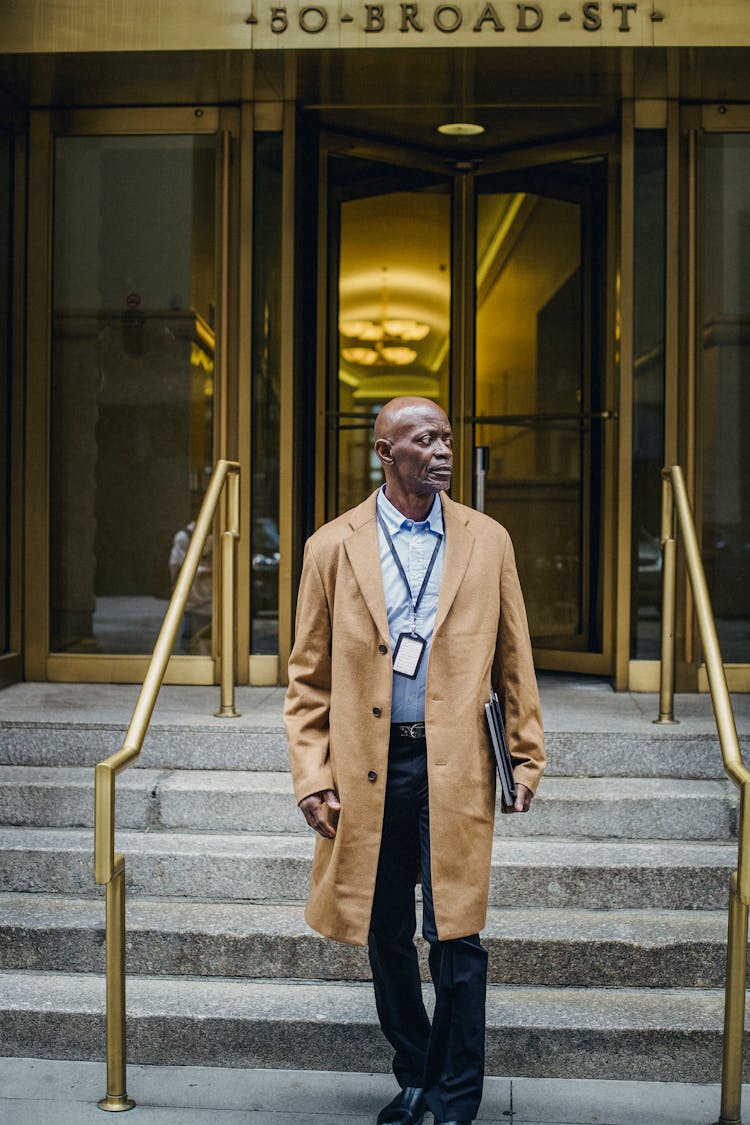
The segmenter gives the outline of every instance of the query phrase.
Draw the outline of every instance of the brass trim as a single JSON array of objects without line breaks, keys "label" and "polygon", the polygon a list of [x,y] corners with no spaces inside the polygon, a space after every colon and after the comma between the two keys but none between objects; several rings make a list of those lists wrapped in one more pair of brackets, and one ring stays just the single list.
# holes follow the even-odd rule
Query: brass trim
[{"label": "brass trim", "polygon": [[[685,446],[684,455],[686,478],[689,494],[692,498],[697,521],[701,521],[701,505],[698,500],[697,481],[696,422],[698,415],[697,393],[698,275],[698,180],[697,135],[695,128],[688,131],[687,240],[687,275],[686,298],[687,303],[686,324],[687,351],[686,357],[685,418]],[[697,659],[691,594],[688,584],[684,592],[684,658],[687,665],[694,664]]]},{"label": "brass trim", "polygon": [[194,105],[186,107],[88,108],[52,111],[53,131],[56,135],[125,135],[218,133],[220,126],[220,111],[218,107]]},{"label": "brass trim", "polygon": [[541,667],[548,671],[562,671],[604,676],[611,674],[611,659],[607,653],[601,653],[581,651],[547,649],[540,646],[534,646],[533,653],[535,662]]},{"label": "brass trim", "polygon": [[[253,106],[245,102],[240,109],[236,223],[238,252],[235,299],[232,306],[237,325],[236,340],[237,369],[236,374],[236,394],[237,410],[236,433],[238,459],[243,466],[252,466],[252,390],[253,374],[252,351],[253,259],[254,145]],[[239,657],[239,683],[249,683],[248,655],[250,650],[251,609],[251,476],[247,472],[248,486],[242,490],[240,501],[240,526],[248,529],[238,558],[238,608],[237,641]]]},{"label": "brass trim", "polygon": [[[27,373],[24,469],[25,492],[24,587],[27,594],[24,604],[25,629],[24,672],[26,680],[45,680],[49,640],[49,389],[51,281],[51,253],[53,146],[50,114],[45,111],[30,111],[29,119],[27,286],[26,357]],[[31,310],[44,310],[44,316],[30,316]]]},{"label": "brass trim", "polygon": [[628,690],[632,692],[653,694],[659,692],[660,672],[660,662],[656,660],[633,660],[629,662],[628,675]]},{"label": "brass trim", "polygon": [[[700,554],[696,529],[681,468],[674,464],[662,470],[662,537],[664,550],[662,612],[663,626],[668,629],[674,614],[675,589],[673,528],[676,520],[683,547],[686,571],[692,589],[696,615],[725,772],[740,790],[737,871],[732,875],[729,909],[721,1106],[719,1125],[728,1125],[740,1121],[748,928],[748,907],[750,897],[750,771],[743,762],[705,574]],[[674,665],[669,666],[668,644],[663,642],[660,716],[674,713]]]},{"label": "brass trim", "polygon": [[[607,660],[606,674],[612,674],[615,668],[617,572],[612,560],[616,559],[618,519],[618,433],[612,432],[612,427],[604,427],[604,484],[602,500],[602,547],[604,551],[602,602],[603,629],[602,634],[603,651]],[[606,296],[604,319],[605,346],[603,355],[606,403],[617,404],[617,331],[618,297],[616,281],[618,256],[618,225],[620,190],[620,152],[613,147],[608,155],[607,230],[606,260],[607,264]],[[619,413],[613,412],[619,428]]]},{"label": "brass trim", "polygon": [[280,659],[277,655],[257,654],[251,654],[249,660],[250,682],[255,686],[277,686],[280,682]]},{"label": "brass trim", "polygon": [[615,332],[619,345],[619,425],[619,448],[617,474],[617,514],[615,642],[615,686],[617,690],[627,690],[630,659],[631,607],[632,465],[633,357],[634,211],[634,102],[624,98],[622,106],[620,241],[617,295],[618,307]]},{"label": "brass trim", "polygon": [[644,99],[635,101],[635,116],[634,125],[635,129],[647,129],[662,130],[667,128],[667,119],[668,113],[667,102],[662,99]]},{"label": "brass trim", "polygon": [[328,402],[332,396],[330,376],[328,370],[329,277],[332,270],[330,239],[330,205],[328,197],[328,164],[330,153],[325,135],[319,144],[318,187],[316,330],[315,458],[316,470],[315,477],[314,520],[316,529],[325,522],[329,503],[332,511],[335,506],[335,462],[332,458],[333,443],[329,442],[327,420]]},{"label": "brass trim", "polygon": [[455,172],[452,189],[451,284],[450,304],[451,312],[451,329],[450,342],[451,360],[450,399],[454,430],[455,449],[452,494],[458,501],[469,505],[473,505],[474,412],[476,369],[475,345],[476,285],[476,270],[473,233],[475,221],[475,177],[469,172]]},{"label": "brass trim", "polygon": [[[729,692],[745,693],[750,692],[750,664],[725,664],[725,671]],[[704,693],[710,690],[706,666],[700,665],[697,671],[697,690]]]},{"label": "brass trim", "polygon": [[[287,683],[287,666],[293,639],[295,591],[294,587],[295,561],[294,555],[296,514],[299,509],[295,486],[295,458],[299,448],[297,417],[295,409],[295,371],[297,363],[297,278],[296,261],[297,223],[296,219],[297,175],[297,112],[295,103],[287,100],[284,104],[282,150],[282,190],[281,301],[282,315],[280,361],[280,403],[279,508],[278,642],[277,679],[273,682]],[[258,669],[259,684],[266,684],[267,670],[256,661],[251,661],[251,683],[256,682],[252,674]]]},{"label": "brass trim", "polygon": [[221,716],[235,716],[234,699],[235,672],[234,633],[236,614],[234,570],[239,534],[239,463],[220,459],[216,464],[199,512],[189,546],[174,589],[121,750],[96,764],[95,771],[94,837],[94,876],[96,883],[107,885],[106,946],[107,1096],[98,1103],[101,1109],[116,1111],[132,1108],[133,1103],[126,1092],[125,1009],[125,968],[124,963],[125,925],[124,856],[115,853],[115,819],[116,775],[130,765],[139,755],[144,741],[205,545],[212,530],[220,501],[227,483],[227,530],[222,537],[221,612],[222,627]]},{"label": "brass trim", "polygon": [[669,101],[667,108],[666,156],[666,220],[665,243],[666,270],[665,283],[665,391],[664,414],[664,459],[667,464],[676,464],[678,456],[678,425],[679,421],[678,404],[679,382],[680,314],[680,138],[679,125],[680,111],[678,101]]},{"label": "brass trim", "polygon": [[[48,654],[45,667],[48,682],[128,683],[142,683],[149,665],[149,655],[123,655],[67,654]],[[194,656],[179,655],[170,657],[163,681],[168,684],[203,685],[212,685],[216,683],[215,660],[210,656]]]},{"label": "brass trim", "polygon": [[708,132],[750,132],[750,105],[716,103],[702,105],[700,113],[700,124],[703,131]]}]

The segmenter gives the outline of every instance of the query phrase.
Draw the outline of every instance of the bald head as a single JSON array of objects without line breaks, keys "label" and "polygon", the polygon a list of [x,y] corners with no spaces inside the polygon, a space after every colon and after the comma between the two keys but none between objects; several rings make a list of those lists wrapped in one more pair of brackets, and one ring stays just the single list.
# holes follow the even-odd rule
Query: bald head
[{"label": "bald head", "polygon": [[453,455],[452,448],[452,433],[449,420],[443,409],[429,399],[413,396],[402,396],[391,400],[382,408],[374,427],[375,451],[383,467],[386,483],[386,494],[395,507],[409,518],[424,519],[432,504],[435,494],[450,487]]},{"label": "bald head", "polygon": [[439,414],[444,421],[448,422],[447,416],[442,408],[429,399],[417,396],[399,396],[388,401],[383,407],[375,420],[374,429],[375,443],[380,439],[391,440],[393,434],[403,421],[409,422],[426,412],[431,415]]}]

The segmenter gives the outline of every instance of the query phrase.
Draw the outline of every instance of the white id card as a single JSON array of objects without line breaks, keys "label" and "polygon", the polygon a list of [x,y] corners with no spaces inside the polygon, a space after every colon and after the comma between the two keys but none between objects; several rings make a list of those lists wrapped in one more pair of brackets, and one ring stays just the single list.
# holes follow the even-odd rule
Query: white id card
[{"label": "white id card", "polygon": [[426,648],[427,643],[424,638],[416,634],[402,633],[398,637],[393,656],[393,672],[413,679],[415,679]]}]

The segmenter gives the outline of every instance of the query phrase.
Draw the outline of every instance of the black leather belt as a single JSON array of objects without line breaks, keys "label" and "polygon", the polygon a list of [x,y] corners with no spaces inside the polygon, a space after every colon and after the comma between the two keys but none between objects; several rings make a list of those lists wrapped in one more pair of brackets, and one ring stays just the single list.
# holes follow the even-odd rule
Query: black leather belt
[{"label": "black leather belt", "polygon": [[413,723],[391,723],[391,737],[401,740],[411,739],[420,740],[424,740],[426,736],[424,722],[417,722]]}]

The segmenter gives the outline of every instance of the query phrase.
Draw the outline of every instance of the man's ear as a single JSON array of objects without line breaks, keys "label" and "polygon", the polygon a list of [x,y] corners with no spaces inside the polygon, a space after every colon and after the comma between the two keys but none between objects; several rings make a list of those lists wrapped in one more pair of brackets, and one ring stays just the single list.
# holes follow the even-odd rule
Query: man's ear
[{"label": "man's ear", "polygon": [[391,443],[388,439],[380,438],[375,441],[374,449],[378,457],[383,464],[393,464],[393,457],[391,451]]}]

